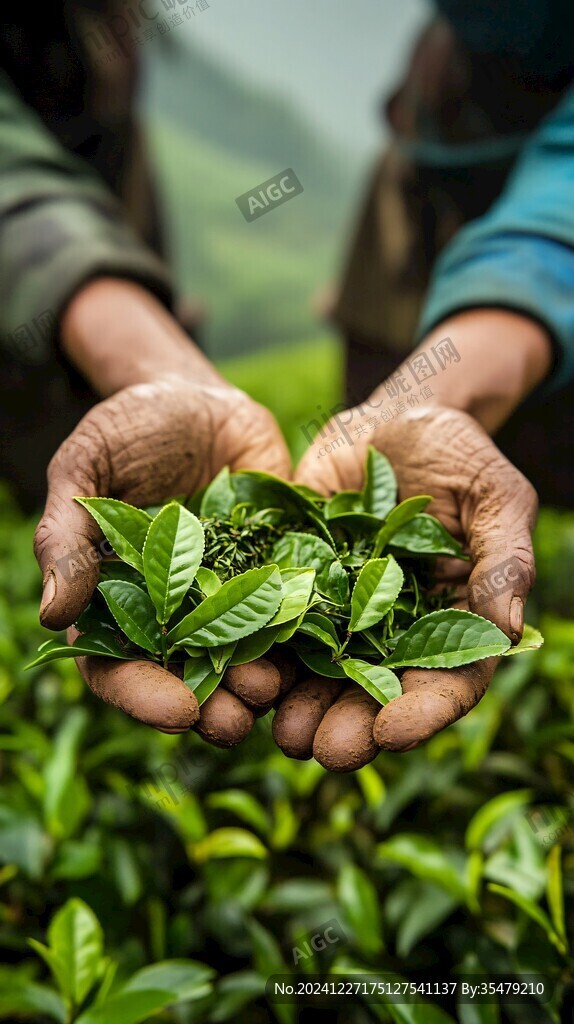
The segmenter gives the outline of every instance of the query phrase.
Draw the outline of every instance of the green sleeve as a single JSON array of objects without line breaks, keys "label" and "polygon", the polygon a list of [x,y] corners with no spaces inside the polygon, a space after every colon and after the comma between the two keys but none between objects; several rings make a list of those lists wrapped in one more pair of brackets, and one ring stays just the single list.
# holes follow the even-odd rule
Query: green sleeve
[{"label": "green sleeve", "polygon": [[42,363],[49,358],[56,336],[59,315],[72,295],[90,278],[105,275],[122,277],[142,283],[168,305],[171,301],[171,289],[165,268],[125,221],[120,203],[89,164],[67,151],[33,111],[20,98],[8,77],[0,70],[0,343],[24,362]]}]

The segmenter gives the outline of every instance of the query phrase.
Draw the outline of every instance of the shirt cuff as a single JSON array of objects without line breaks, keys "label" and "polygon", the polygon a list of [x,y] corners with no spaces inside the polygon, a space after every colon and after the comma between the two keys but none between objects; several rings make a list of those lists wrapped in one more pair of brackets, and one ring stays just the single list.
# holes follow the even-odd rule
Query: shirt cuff
[{"label": "shirt cuff", "polygon": [[417,335],[419,341],[443,320],[465,310],[488,307],[506,309],[526,315],[540,323],[548,332],[555,350],[555,364],[549,380],[543,388],[544,392],[555,391],[574,378],[574,248],[550,237],[516,232],[498,233],[481,237],[480,226],[472,225],[464,229],[438,262],[419,324]]}]

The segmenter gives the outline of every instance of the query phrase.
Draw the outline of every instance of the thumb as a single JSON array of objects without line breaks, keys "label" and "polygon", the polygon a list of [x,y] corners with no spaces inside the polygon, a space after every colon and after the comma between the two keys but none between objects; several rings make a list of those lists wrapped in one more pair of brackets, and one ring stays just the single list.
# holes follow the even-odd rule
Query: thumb
[{"label": "thumb", "polygon": [[498,452],[497,462],[474,481],[463,504],[463,522],[474,565],[468,584],[468,601],[470,610],[490,619],[515,643],[521,639],[524,622],[524,604],[535,579],[535,566],[531,535],[535,524],[538,504],[535,488]]},{"label": "thumb", "polygon": [[87,511],[74,501],[74,496],[94,496],[108,493],[107,461],[100,435],[94,436],[84,420],[57,451],[48,468],[48,494],[45,509],[35,534],[34,551],[43,575],[43,592],[40,610],[40,621],[48,629],[61,630],[74,622],[89,603],[99,579],[99,565],[103,554],[102,535],[97,525]]},{"label": "thumb", "polygon": [[[341,435],[334,438],[326,432],[334,430],[335,419],[327,424],[321,435],[316,437],[300,460],[295,472],[295,482],[308,486],[328,497],[342,490],[360,489],[363,483],[365,458],[368,446],[362,438],[355,439],[345,429],[345,436]],[[361,425],[357,414],[357,426]],[[348,410],[349,415],[353,415],[353,410]]]}]

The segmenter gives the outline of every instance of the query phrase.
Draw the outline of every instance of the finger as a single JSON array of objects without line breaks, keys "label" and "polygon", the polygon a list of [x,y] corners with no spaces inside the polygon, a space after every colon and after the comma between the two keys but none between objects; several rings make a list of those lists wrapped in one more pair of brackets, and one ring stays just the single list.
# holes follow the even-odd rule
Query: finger
[{"label": "finger", "polygon": [[313,748],[313,753],[317,761],[330,771],[339,772],[349,772],[362,768],[376,757],[379,748],[373,736],[373,725],[381,705],[360,687],[354,684],[349,686],[326,713],[316,732]]},{"label": "finger", "polygon": [[76,658],[76,663],[83,677],[96,696],[142,723],[164,732],[175,733],[187,731],[197,722],[200,712],[196,697],[181,680],[155,663],[148,661],[125,661],[99,656]]},{"label": "finger", "polygon": [[48,628],[58,630],[65,628],[77,619],[89,602],[99,579],[100,558],[98,545],[102,535],[97,525],[88,512],[72,499],[76,496],[91,496],[108,493],[107,469],[101,457],[102,447],[97,436],[92,434],[87,416],[60,448],[52,460],[48,469],[48,494],[44,513],[36,530],[34,541],[35,554],[43,575],[43,593],[40,614],[41,623]]},{"label": "finger", "polygon": [[537,514],[537,494],[524,477],[500,455],[501,466],[494,466],[492,472],[480,474],[468,493],[462,508],[463,521],[474,564],[468,587],[469,606],[471,610],[490,619],[515,643],[522,637],[524,618],[524,604],[535,579],[535,568],[531,537]]},{"label": "finger", "polygon": [[300,676],[301,663],[295,654],[288,649],[277,645],[266,653],[266,659],[272,662],[278,670],[280,675],[280,687],[276,705],[277,706],[284,696],[294,687]]},{"label": "finger", "polygon": [[219,686],[201,706],[199,718],[194,727],[196,732],[206,741],[218,747],[225,748],[233,747],[242,741],[248,735],[252,728],[255,720],[253,712],[234,694]]},{"label": "finger", "polygon": [[344,409],[319,429],[318,433],[301,459],[295,471],[294,479],[298,483],[304,484],[325,495],[330,495],[345,489],[361,489],[364,477],[364,468],[367,445],[359,438],[350,433],[350,425],[352,420],[354,431],[360,429],[368,417],[359,409]]},{"label": "finger", "polygon": [[267,658],[260,658],[253,662],[242,665],[232,666],[227,669],[222,679],[222,686],[238,697],[249,707],[259,711],[268,711],[279,695],[281,683],[281,677],[277,668]]},{"label": "finger", "polygon": [[340,693],[343,684],[339,681],[317,676],[313,676],[295,685],[281,704],[274,717],[272,728],[274,738],[277,744],[286,756],[303,760],[311,759],[313,753],[313,743],[315,735],[323,717]]},{"label": "finger", "polygon": [[406,671],[401,680],[404,695],[391,701],[380,710],[376,718],[373,731],[375,742],[384,749],[399,752],[412,749],[464,716],[480,701],[490,682],[498,659],[490,658],[453,670],[411,669]]},{"label": "finger", "polygon": [[232,471],[244,469],[260,471],[270,473],[285,479],[290,479],[292,475],[292,461],[286,443],[274,417],[268,409],[246,397],[244,393],[237,391],[238,399],[233,417],[227,417],[226,423],[229,429],[223,429],[216,440],[215,455],[221,465],[229,465]]}]

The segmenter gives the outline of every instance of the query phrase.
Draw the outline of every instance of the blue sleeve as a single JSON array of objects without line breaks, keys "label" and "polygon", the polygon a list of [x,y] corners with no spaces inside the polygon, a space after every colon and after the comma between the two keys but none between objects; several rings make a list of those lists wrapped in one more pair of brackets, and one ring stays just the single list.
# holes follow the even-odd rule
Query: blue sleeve
[{"label": "blue sleeve", "polygon": [[[514,310],[530,316],[546,326],[560,353],[553,381],[555,388],[574,379],[574,88],[571,88],[551,116],[546,119],[525,147],[501,197],[483,217],[470,223],[458,233],[437,262],[419,327],[419,338],[448,316],[466,309],[489,306]],[[467,187],[474,187],[471,176]]]}]

